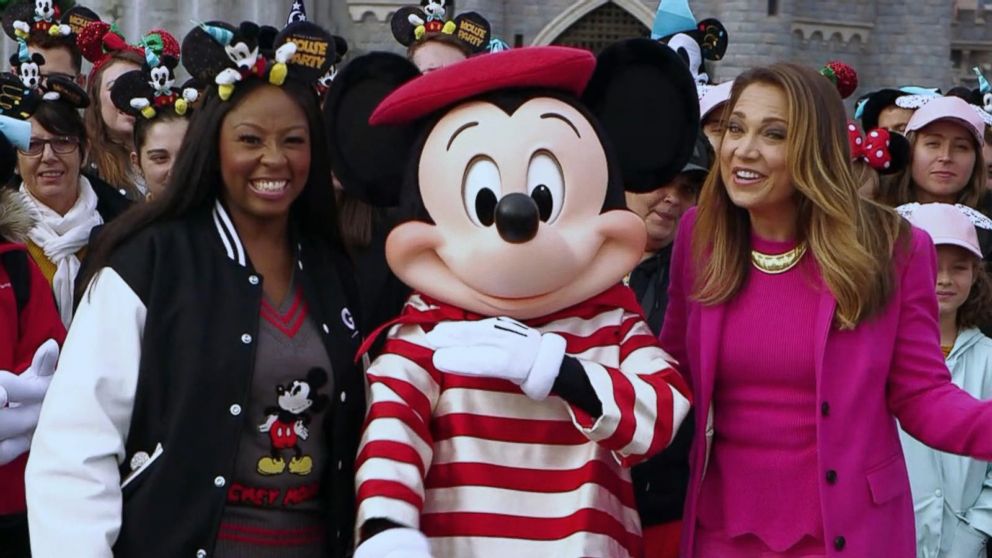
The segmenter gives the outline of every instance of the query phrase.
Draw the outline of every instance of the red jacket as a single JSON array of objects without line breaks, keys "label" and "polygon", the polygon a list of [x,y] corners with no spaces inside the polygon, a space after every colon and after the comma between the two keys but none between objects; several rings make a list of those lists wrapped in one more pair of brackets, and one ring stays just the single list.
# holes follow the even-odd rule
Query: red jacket
[{"label": "red jacket", "polygon": [[[54,338],[61,346],[66,333],[55,305],[50,286],[38,268],[28,255],[26,259],[30,274],[30,299],[19,314],[14,293],[7,270],[0,264],[0,369],[19,373],[24,371],[30,364],[37,348],[47,339]],[[0,515],[22,513],[26,510],[24,480],[24,473],[27,460],[27,453],[4,466],[0,466]],[[26,250],[23,245],[11,243],[0,238],[0,254],[16,250]]]}]

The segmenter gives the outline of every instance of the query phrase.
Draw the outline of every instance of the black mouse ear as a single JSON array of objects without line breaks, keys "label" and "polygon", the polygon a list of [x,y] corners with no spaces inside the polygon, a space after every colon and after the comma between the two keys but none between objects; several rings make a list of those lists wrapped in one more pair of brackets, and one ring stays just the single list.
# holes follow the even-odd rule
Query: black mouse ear
[{"label": "black mouse ear", "polygon": [[0,73],[0,114],[22,120],[30,118],[34,113],[42,97],[29,89],[25,88],[20,78],[11,73]]},{"label": "black mouse ear", "polygon": [[701,21],[697,26],[697,39],[700,45],[703,57],[707,60],[718,61],[724,57],[729,43],[729,37],[726,29],[720,21],[713,18]]},{"label": "black mouse ear", "polygon": [[902,135],[896,132],[890,131],[889,144],[890,161],[891,161],[889,168],[878,171],[884,175],[895,174],[906,168],[910,161],[911,147],[907,139]]},{"label": "black mouse ear", "polygon": [[457,16],[454,20],[456,27],[454,32],[454,36],[471,49],[475,53],[483,52],[488,48],[491,38],[491,25],[484,17],[475,12],[467,12]]},{"label": "black mouse ear", "polygon": [[398,42],[404,46],[409,46],[417,40],[416,35],[416,28],[422,24],[415,24],[410,17],[411,15],[421,21],[425,21],[427,17],[425,13],[419,8],[409,6],[401,8],[395,12],[391,20],[391,29],[394,37]]},{"label": "black mouse ear", "polygon": [[44,65],[46,63],[45,59],[43,55],[39,53],[34,53],[31,57],[31,61],[36,64],[40,66]]},{"label": "black mouse ear", "polygon": [[309,370],[307,374],[306,380],[312,389],[316,389],[327,383],[328,379],[328,374],[323,368],[314,367]]},{"label": "black mouse ear", "polygon": [[[26,1],[20,1],[13,5],[9,6],[3,10],[2,23],[3,28],[8,37],[15,40],[26,39],[30,32],[30,28],[34,22],[34,2]],[[21,31],[16,28],[21,26],[26,23],[29,27],[26,35],[22,27]]]},{"label": "black mouse ear", "polygon": [[347,53],[349,48],[347,41],[343,38],[339,36],[333,35],[335,50],[337,55],[335,61],[335,63],[339,62]]},{"label": "black mouse ear", "polygon": [[597,65],[583,96],[583,100],[604,127],[615,154],[619,161],[625,188],[635,192],[651,191],[665,184],[680,173],[692,154],[699,128],[699,107],[696,86],[688,69],[678,54],[665,45],[649,39],[631,39],[607,47],[598,57]]},{"label": "black mouse ear", "polygon": [[62,76],[51,76],[46,80],[45,91],[48,92],[57,93],[61,100],[75,108],[80,109],[88,107],[91,101],[83,88],[70,79]]},{"label": "black mouse ear", "polygon": [[119,76],[111,90],[111,100],[117,109],[127,114],[137,117],[145,106],[151,106],[153,91],[148,82],[148,74],[141,70],[134,70]]},{"label": "black mouse ear", "polygon": [[371,126],[368,120],[380,102],[401,85],[420,75],[416,67],[404,57],[388,53],[373,53],[352,60],[336,77],[324,106],[324,113],[330,147],[331,168],[348,193],[379,207],[388,207],[397,205],[411,148],[419,128],[416,124],[401,126]]},{"label": "black mouse ear", "polygon": [[81,30],[91,23],[100,21],[100,17],[92,10],[83,6],[76,6],[63,13],[60,22],[63,24],[69,25],[72,35],[78,35]]}]

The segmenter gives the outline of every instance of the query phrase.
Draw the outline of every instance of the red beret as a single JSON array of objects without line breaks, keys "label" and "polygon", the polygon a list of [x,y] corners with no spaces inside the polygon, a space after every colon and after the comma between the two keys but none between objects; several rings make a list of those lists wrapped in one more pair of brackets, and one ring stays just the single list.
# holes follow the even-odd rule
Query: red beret
[{"label": "red beret", "polygon": [[566,47],[547,46],[521,48],[474,57],[415,78],[394,91],[379,104],[368,121],[373,125],[395,125],[408,123],[446,107],[481,94],[508,88],[547,88],[559,90],[579,96],[592,76],[596,63],[595,57],[588,51]]}]

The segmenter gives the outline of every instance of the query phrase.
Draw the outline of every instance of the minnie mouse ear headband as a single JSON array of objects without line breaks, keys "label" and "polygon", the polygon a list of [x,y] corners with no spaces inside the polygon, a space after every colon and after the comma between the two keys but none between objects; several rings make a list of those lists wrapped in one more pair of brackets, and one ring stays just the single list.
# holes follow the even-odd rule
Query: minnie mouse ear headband
[{"label": "minnie mouse ear headband", "polygon": [[862,136],[854,122],[849,120],[847,128],[852,161],[863,161],[881,174],[893,174],[905,168],[910,159],[910,146],[905,137],[900,134],[881,128],[872,129]]},{"label": "minnie mouse ear headband", "polygon": [[899,88],[891,88],[881,89],[867,94],[860,98],[856,106],[854,118],[861,121],[862,129],[869,130],[878,127],[879,114],[886,108],[895,104],[898,98],[911,95],[932,96],[939,96],[942,92],[938,89],[932,89],[915,86],[904,86]]},{"label": "minnie mouse ear headband", "polygon": [[80,6],[73,7],[64,13],[61,4],[70,4],[70,2],[62,2],[50,0],[22,0],[7,7],[3,12],[2,23],[5,33],[14,40],[27,40],[33,35],[41,34],[72,39],[89,22],[100,20],[98,15],[90,9]]},{"label": "minnie mouse ear headband", "polygon": [[222,22],[211,22],[198,25],[183,40],[182,61],[185,68],[197,82],[217,85],[218,96],[223,100],[229,100],[237,83],[252,77],[263,79],[274,85],[281,86],[288,78],[315,87],[319,79],[327,73],[337,58],[335,37],[314,23],[302,21],[290,24],[281,31],[267,26],[261,27],[251,22],[243,22],[237,28]]},{"label": "minnie mouse ear headband", "polygon": [[935,245],[953,245],[966,249],[978,258],[983,258],[975,227],[988,230],[992,229],[992,219],[969,207],[961,204],[954,205],[939,203],[910,203],[897,207],[896,211],[912,224],[928,233]]},{"label": "minnie mouse ear headband", "polygon": [[671,44],[676,35],[682,34],[692,38],[698,44],[702,57],[707,60],[718,61],[722,59],[726,52],[729,40],[729,36],[726,29],[719,20],[712,18],[697,22],[688,4],[688,0],[661,0],[658,7],[652,27],[651,38],[657,40]]},{"label": "minnie mouse ear headband", "polygon": [[[446,19],[446,0],[421,0],[421,7],[404,7],[396,11],[391,20],[391,27],[394,38],[402,45],[408,47],[416,43],[425,42],[438,35],[446,35],[456,39],[468,55],[491,51],[492,40],[491,25],[484,17],[475,12],[466,12],[450,20]],[[496,45],[496,51],[505,42]]]},{"label": "minnie mouse ear headband", "polygon": [[[198,90],[192,87],[176,88],[175,70],[179,62],[179,53],[172,50],[171,45],[179,45],[175,38],[162,30],[154,34],[146,36],[144,49],[145,61],[141,69],[128,72],[118,77],[111,91],[112,102],[121,111],[136,117],[154,118],[164,110],[170,110],[181,116],[186,115],[191,104],[195,102],[199,95]],[[171,46],[164,49],[165,43]]]},{"label": "minnie mouse ear headband", "polygon": [[984,131],[987,124],[981,113],[988,115],[983,110],[955,96],[942,96],[930,98],[922,103],[906,125],[906,132],[917,131],[938,120],[949,120],[960,124],[974,136],[979,146],[984,145]]}]

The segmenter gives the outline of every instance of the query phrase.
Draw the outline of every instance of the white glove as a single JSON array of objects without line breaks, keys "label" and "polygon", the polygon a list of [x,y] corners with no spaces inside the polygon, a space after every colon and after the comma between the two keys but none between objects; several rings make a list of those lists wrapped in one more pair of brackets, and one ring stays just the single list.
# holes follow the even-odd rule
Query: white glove
[{"label": "white glove", "polygon": [[0,386],[3,390],[0,394],[0,403],[25,404],[39,403],[44,399],[58,360],[59,352],[59,346],[55,340],[49,339],[36,350],[30,367],[18,375],[5,371],[0,370]]},{"label": "white glove", "polygon": [[353,558],[432,558],[428,539],[418,530],[410,528],[391,528],[374,535],[358,546]]},{"label": "white glove", "polygon": [[438,370],[468,376],[497,378],[511,381],[520,386],[526,395],[536,401],[547,398],[558,375],[565,355],[566,343],[563,337],[553,333],[542,334],[537,330],[509,318],[500,317],[476,321],[445,322],[437,325],[426,337],[427,342],[434,348],[433,363]]},{"label": "white glove", "polygon": [[29,450],[32,438],[29,434],[20,436],[0,441],[0,466],[6,465]]},{"label": "white glove", "polygon": [[29,449],[31,438],[37,425],[41,410],[41,405],[51,381],[59,355],[59,347],[56,341],[50,339],[43,343],[36,351],[29,368],[19,375],[6,371],[0,371],[0,465],[8,463]]}]

